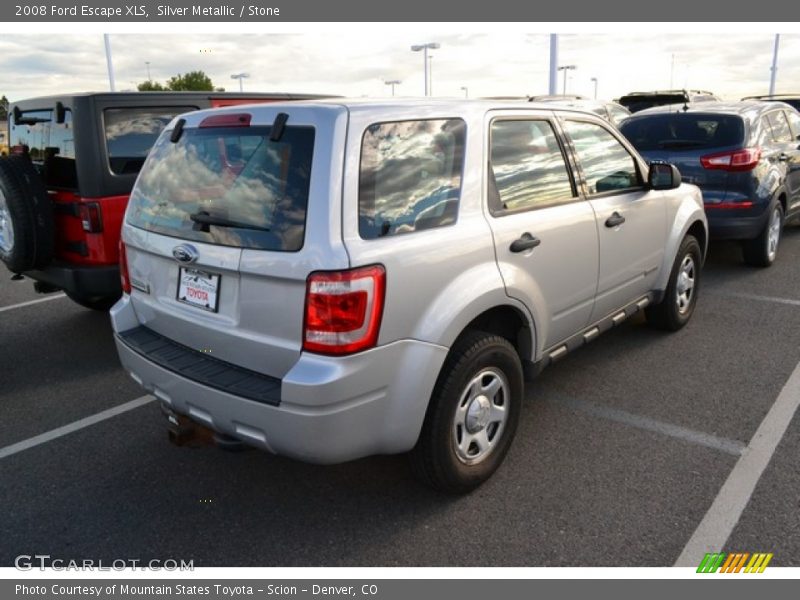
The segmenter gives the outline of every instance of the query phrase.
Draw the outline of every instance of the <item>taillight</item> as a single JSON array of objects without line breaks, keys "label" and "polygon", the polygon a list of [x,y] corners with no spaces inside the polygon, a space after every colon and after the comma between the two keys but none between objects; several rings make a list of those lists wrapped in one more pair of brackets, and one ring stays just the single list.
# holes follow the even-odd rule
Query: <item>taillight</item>
[{"label": "taillight", "polygon": [[383,310],[385,290],[385,270],[380,264],[346,271],[312,273],[307,280],[303,334],[303,349],[312,352],[337,355],[349,354],[373,347],[377,342]]},{"label": "taillight", "polygon": [[734,201],[710,203],[705,203],[704,205],[705,209],[720,209],[724,210],[737,209],[749,209],[753,207],[754,203],[748,200],[743,200],[741,201]]},{"label": "taillight", "polygon": [[87,202],[79,205],[79,211],[82,227],[85,232],[96,233],[102,232],[103,228],[100,204],[96,202]]},{"label": "taillight", "polygon": [[701,163],[704,168],[712,170],[716,169],[728,171],[748,171],[754,169],[757,165],[761,157],[761,149],[757,147],[736,150],[717,153],[706,155],[700,158]]},{"label": "taillight", "polygon": [[131,287],[126,252],[126,248],[121,239],[119,245],[119,256],[120,276],[122,289],[124,293],[129,294],[131,293]]}]

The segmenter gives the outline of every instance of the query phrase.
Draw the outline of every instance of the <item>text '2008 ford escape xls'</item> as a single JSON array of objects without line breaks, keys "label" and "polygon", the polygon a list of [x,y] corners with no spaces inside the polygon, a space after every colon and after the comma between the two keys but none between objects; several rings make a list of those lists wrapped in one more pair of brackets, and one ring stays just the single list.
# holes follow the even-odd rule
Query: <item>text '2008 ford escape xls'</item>
[{"label": "text '2008 ford escape xls'", "polygon": [[523,397],[523,371],[532,373],[643,309],[655,326],[676,331],[690,319],[695,305],[708,233],[700,193],[666,162],[647,166],[620,134],[597,116],[565,108],[474,101],[424,102],[331,101],[199,111],[174,120],[158,140],[134,188],[123,228],[122,276],[125,294],[111,312],[121,362],[134,378],[160,400],[177,436],[192,430],[212,431],[220,443],[241,442],[305,461],[334,463],[374,454],[410,452],[415,470],[427,483],[445,491],[464,492],[486,480],[502,462],[516,430]]}]

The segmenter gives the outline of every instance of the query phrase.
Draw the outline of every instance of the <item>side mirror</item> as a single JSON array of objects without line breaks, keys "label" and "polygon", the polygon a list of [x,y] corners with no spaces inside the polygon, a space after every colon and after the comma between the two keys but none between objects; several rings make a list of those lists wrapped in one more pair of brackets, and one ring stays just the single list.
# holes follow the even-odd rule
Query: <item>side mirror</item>
[{"label": "side mirror", "polygon": [[66,110],[62,102],[56,102],[55,107],[55,122],[58,124],[64,124],[66,115]]},{"label": "side mirror", "polygon": [[661,161],[653,161],[650,165],[648,176],[648,183],[650,188],[654,190],[668,190],[678,188],[681,183],[681,175],[677,167],[668,163]]}]

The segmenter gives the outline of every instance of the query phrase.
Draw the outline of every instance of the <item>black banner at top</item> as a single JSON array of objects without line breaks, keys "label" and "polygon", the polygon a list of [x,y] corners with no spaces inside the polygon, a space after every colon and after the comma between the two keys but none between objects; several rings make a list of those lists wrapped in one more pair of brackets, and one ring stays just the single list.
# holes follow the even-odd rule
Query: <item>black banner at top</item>
[{"label": "black banner at top", "polygon": [[404,0],[400,2],[381,2],[374,0],[124,0],[12,0],[0,4],[0,22],[49,22],[72,21],[97,22],[346,22],[594,22],[774,22],[778,17],[781,22],[800,20],[800,4],[783,0],[762,0],[757,3],[748,2],[679,0],[655,3],[644,3],[639,0],[609,0],[605,2],[567,2],[504,0],[492,0],[488,2],[432,2],[428,0]]}]

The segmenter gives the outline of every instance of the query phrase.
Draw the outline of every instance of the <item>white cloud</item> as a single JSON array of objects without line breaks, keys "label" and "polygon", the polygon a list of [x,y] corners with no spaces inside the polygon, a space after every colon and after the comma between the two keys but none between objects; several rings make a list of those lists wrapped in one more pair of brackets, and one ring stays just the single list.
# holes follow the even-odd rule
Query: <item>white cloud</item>
[{"label": "white cloud", "polygon": [[[519,31],[458,34],[450,30],[439,35],[430,23],[421,34],[407,25],[366,23],[332,31],[291,34],[113,34],[111,40],[118,89],[129,89],[146,79],[148,61],[152,78],[162,82],[177,74],[199,69],[205,71],[217,85],[235,91],[239,84],[229,78],[232,73],[247,71],[251,77],[244,82],[245,90],[327,93],[349,96],[387,96],[391,92],[383,80],[400,79],[397,95],[421,95],[423,90],[422,54],[409,51],[412,44],[436,40],[443,47],[432,52],[433,90],[436,96],[461,96],[467,86],[471,97],[547,93],[549,36]],[[568,93],[593,94],[592,76],[599,80],[599,96],[610,98],[635,90],[662,89],[670,86],[670,73],[674,86],[707,89],[730,99],[767,91],[774,36],[768,33],[746,34],[703,33],[677,34],[648,33],[634,23],[631,33],[565,34],[560,35],[560,64],[576,64],[577,70],[569,72]],[[4,33],[0,39],[0,92],[13,100],[48,94],[109,89],[102,34],[50,35]],[[777,91],[800,92],[800,47],[800,34],[783,34],[781,40]]]}]

